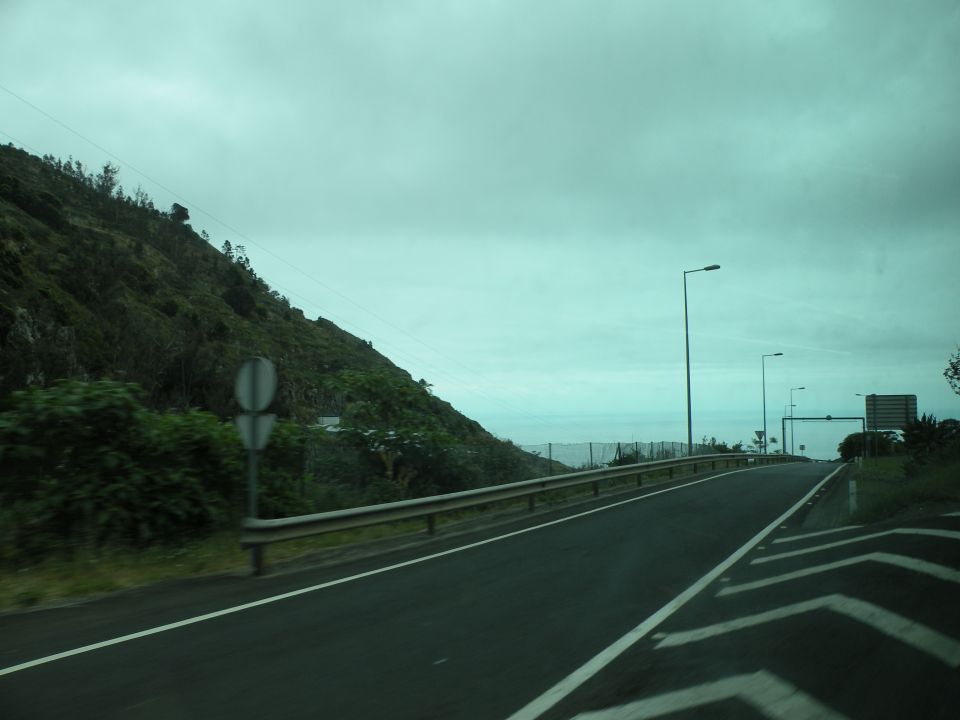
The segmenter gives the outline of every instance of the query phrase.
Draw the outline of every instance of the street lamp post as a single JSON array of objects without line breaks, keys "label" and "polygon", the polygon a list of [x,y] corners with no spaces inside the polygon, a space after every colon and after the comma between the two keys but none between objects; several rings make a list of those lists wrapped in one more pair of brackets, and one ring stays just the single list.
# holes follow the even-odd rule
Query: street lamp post
[{"label": "street lamp post", "polygon": [[688,324],[687,293],[686,276],[691,273],[703,271],[711,271],[720,269],[719,265],[714,264],[706,267],[688,271],[683,271],[684,301],[685,338],[686,358],[686,379],[687,401],[687,418],[688,432],[687,436],[688,442],[687,446],[688,456],[693,454],[692,433],[691,393],[690,370],[689,335]]},{"label": "street lamp post", "polygon": [[805,390],[805,387],[801,386],[802,387],[790,388],[790,401],[791,433],[790,432],[791,439],[791,455],[795,454],[794,440],[795,438],[794,428],[792,420],[794,411],[793,397],[792,395],[795,390]]},{"label": "street lamp post", "polygon": [[766,354],[762,355],[762,384],[763,406],[763,454],[767,454],[767,431],[766,412],[765,389],[765,357],[783,356],[783,352],[778,352],[771,354]]}]

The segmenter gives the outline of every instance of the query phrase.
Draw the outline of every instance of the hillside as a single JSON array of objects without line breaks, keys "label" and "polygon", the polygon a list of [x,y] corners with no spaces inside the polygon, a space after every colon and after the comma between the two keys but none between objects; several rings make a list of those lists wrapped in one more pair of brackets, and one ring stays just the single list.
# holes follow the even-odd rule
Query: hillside
[{"label": "hillside", "polygon": [[272,410],[282,418],[310,424],[320,415],[341,414],[348,399],[336,379],[345,371],[380,374],[424,391],[427,410],[445,431],[459,440],[492,439],[479,424],[463,416],[375,350],[371,344],[344,331],[324,318],[308,319],[255,273],[242,247],[215,249],[206,233],[198,234],[190,227],[188,210],[175,204],[168,213],[159,210],[139,188],[131,197],[117,185],[116,168],[109,164],[93,175],[78,162],[36,157],[10,146],[0,146],[0,404],[12,391],[30,386],[49,386],[56,378],[113,379],[136,383],[144,389],[149,406],[158,410],[201,407],[224,419],[238,412],[233,399],[233,377],[242,359],[256,353],[273,359],[280,383]]}]

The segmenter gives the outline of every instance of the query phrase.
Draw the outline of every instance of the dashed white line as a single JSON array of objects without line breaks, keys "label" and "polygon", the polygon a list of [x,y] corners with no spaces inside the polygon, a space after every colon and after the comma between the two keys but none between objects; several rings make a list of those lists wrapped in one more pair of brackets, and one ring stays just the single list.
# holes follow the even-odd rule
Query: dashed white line
[{"label": "dashed white line", "polygon": [[939,564],[901,555],[882,552],[876,552],[805,568],[800,570],[750,582],[725,587],[715,594],[719,597],[762,588],[772,585],[866,562],[877,562],[892,565],[931,576],[943,580],[960,584],[960,571]]},{"label": "dashed white line", "polygon": [[735,698],[749,705],[762,716],[774,720],[844,720],[845,716],[838,713],[774,674],[762,670],[755,673],[736,676],[658,695],[615,708],[578,714],[574,720],[644,720],[693,709],[712,703]]},{"label": "dashed white line", "polygon": [[757,614],[743,617],[704,627],[670,634],[657,644],[656,648],[674,647],[716,637],[724,634],[810,612],[826,609],[845,615],[856,621],[872,627],[882,633],[929,655],[954,668],[960,667],[960,643],[947,636],[920,623],[867,602],[840,594],[832,594]]},{"label": "dashed white line", "polygon": [[771,543],[776,544],[801,540],[831,534],[848,531],[862,527],[859,524],[837,528],[819,531],[798,535],[775,539]]},{"label": "dashed white line", "polygon": [[891,530],[865,535],[806,548],[762,557],[752,560],[750,564],[759,564],[821,551],[854,543],[892,535],[915,535],[936,537],[954,540],[960,540],[960,532],[944,530],[919,528],[897,528]]}]

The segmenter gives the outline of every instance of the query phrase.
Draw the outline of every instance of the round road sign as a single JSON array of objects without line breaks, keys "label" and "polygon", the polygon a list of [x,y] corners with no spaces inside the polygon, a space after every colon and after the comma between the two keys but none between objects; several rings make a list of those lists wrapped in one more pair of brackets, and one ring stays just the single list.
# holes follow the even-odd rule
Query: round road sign
[{"label": "round road sign", "polygon": [[260,412],[268,407],[274,398],[277,380],[274,366],[270,360],[260,357],[254,357],[245,361],[237,375],[235,386],[236,399],[242,408],[249,412]]}]

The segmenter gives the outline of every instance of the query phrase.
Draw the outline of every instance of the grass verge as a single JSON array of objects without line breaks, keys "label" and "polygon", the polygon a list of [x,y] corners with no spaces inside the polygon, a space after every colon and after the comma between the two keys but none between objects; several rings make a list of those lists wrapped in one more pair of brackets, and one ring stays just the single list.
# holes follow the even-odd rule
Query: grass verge
[{"label": "grass verge", "polygon": [[851,523],[871,523],[909,513],[920,513],[924,508],[943,505],[960,504],[960,462],[954,461],[925,467],[914,477],[908,479],[903,471],[908,458],[901,456],[868,460],[863,467],[855,469],[858,510],[851,517]]}]

